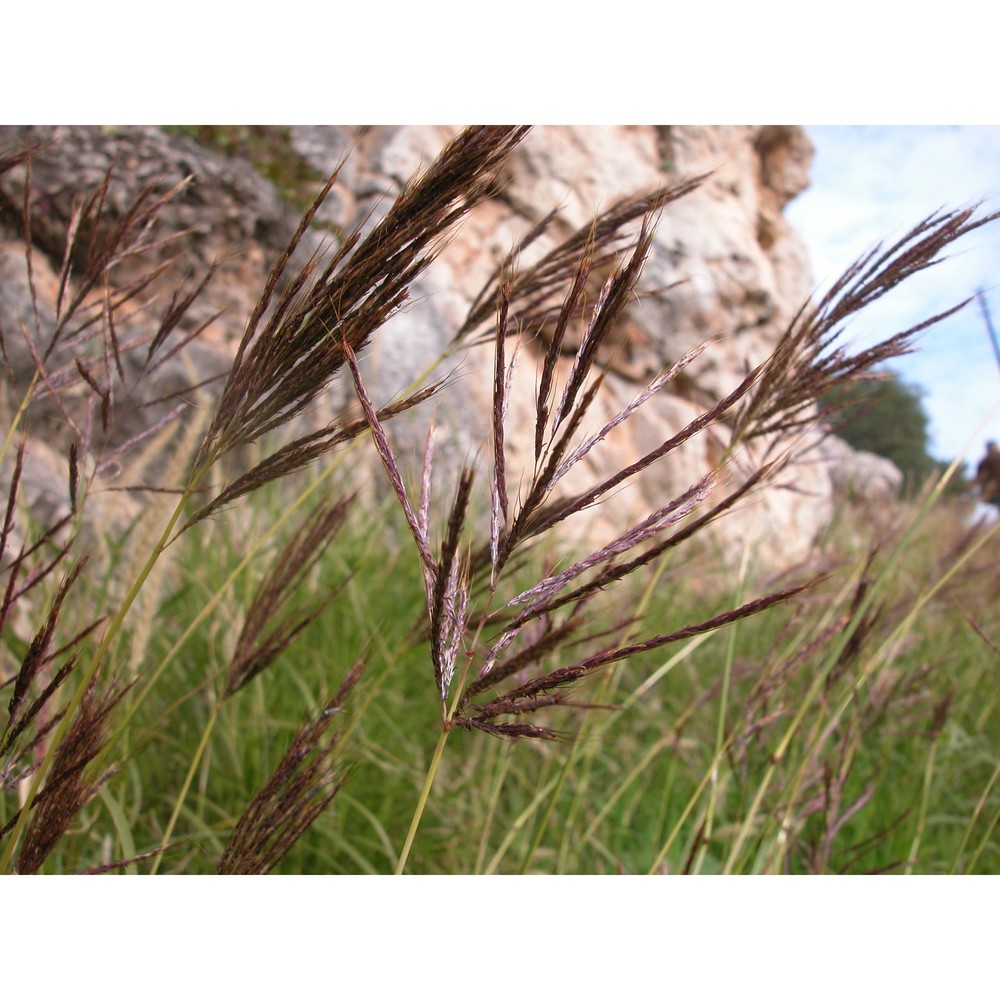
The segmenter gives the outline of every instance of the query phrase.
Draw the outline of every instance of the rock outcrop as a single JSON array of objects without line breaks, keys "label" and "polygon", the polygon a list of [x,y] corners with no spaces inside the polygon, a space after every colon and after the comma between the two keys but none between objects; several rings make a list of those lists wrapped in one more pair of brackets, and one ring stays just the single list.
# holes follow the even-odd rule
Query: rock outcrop
[{"label": "rock outcrop", "polygon": [[[664,208],[641,283],[647,294],[626,313],[625,334],[605,363],[607,374],[597,406],[608,413],[620,408],[656,373],[708,339],[713,341],[677,382],[575,469],[582,478],[605,474],[639,456],[732,390],[749,368],[766,358],[811,290],[805,246],[781,215],[784,205],[807,185],[812,151],[805,133],[796,126],[537,127],[509,158],[491,196],[467,218],[440,257],[412,288],[411,302],[376,336],[364,360],[372,394],[385,401],[403,389],[446,349],[485,280],[504,254],[544,215],[557,209],[551,232],[530,249],[539,255],[620,197],[692,175],[708,175],[699,188]],[[294,230],[298,216],[251,167],[154,128],[2,129],[0,148],[31,139],[54,139],[34,160],[31,178],[36,279],[59,268],[75,196],[100,184],[114,155],[118,160],[106,203],[112,217],[147,184],[162,192],[192,174],[193,180],[164,213],[156,235],[186,229],[183,265],[198,273],[223,260],[218,274],[186,322],[209,324],[197,367],[201,374],[223,368],[273,260]],[[449,127],[293,127],[289,133],[294,150],[322,176],[345,164],[320,217],[324,226],[306,239],[301,254],[312,253],[332,231],[371,227],[414,173],[431,160],[457,131]],[[772,488],[719,522],[718,541],[736,553],[745,541],[755,545],[762,563],[785,565],[802,557],[830,515],[833,484],[827,464],[810,460],[787,468],[781,488]],[[492,351],[484,347],[463,354],[449,390],[436,404],[440,461],[459,462],[475,455],[487,438],[492,378]],[[633,509],[685,489],[715,464],[728,443],[709,432],[659,464],[633,493],[595,510],[595,530],[609,530]],[[23,257],[19,219],[24,175],[14,171],[0,178],[0,324],[7,333],[26,323],[34,307],[14,276]],[[530,457],[524,428],[533,420],[534,358],[530,343],[524,351],[511,405],[508,469],[513,489]],[[394,421],[391,434],[402,455],[415,455],[421,449],[430,409]],[[333,387],[330,405],[346,397],[346,387]],[[30,360],[23,353],[15,363],[27,372]],[[176,269],[161,279],[177,283]]]},{"label": "rock outcrop", "polygon": [[[714,342],[669,390],[652,401],[579,471],[579,479],[604,475],[634,460],[733,390],[748,369],[766,358],[810,292],[810,275],[805,245],[780,214],[785,203],[806,186],[813,148],[798,127],[636,127],[538,127],[514,152],[492,198],[469,218],[437,263],[414,288],[415,307],[392,320],[370,350],[368,375],[381,398],[403,390],[415,373],[414,358],[432,358],[445,349],[492,266],[550,210],[558,210],[552,232],[532,250],[539,255],[620,198],[690,176],[708,175],[700,188],[664,208],[641,284],[647,295],[626,316],[629,337],[609,366],[600,402],[608,414],[624,406],[653,375],[708,339]],[[329,171],[353,141],[348,180],[355,194],[359,217],[373,217],[385,209],[411,175],[438,154],[455,130],[437,127],[379,128],[358,131],[293,129],[292,140],[320,173]],[[809,461],[787,470],[784,482],[795,489],[770,489],[720,523],[717,539],[737,557],[744,541],[756,546],[760,563],[786,564],[802,557],[831,513],[831,482],[824,464]],[[454,392],[439,404],[439,422],[449,431],[443,446],[457,463],[475,451],[486,438],[492,359],[489,349],[467,354]],[[685,489],[717,461],[727,442],[707,433],[654,468],[637,491],[595,511],[595,530],[611,530],[658,498]],[[525,361],[526,372],[510,408],[513,427],[529,427],[533,418],[534,364]],[[520,435],[510,434],[512,482],[529,460],[530,432]],[[392,428],[416,452],[423,440],[423,426],[418,417]]]}]

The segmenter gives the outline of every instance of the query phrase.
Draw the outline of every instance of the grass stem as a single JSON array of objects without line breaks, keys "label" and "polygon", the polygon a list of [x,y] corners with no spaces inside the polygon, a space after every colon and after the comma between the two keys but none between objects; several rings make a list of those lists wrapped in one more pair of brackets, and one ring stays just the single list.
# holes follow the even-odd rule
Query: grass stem
[{"label": "grass stem", "polygon": [[430,794],[443,754],[450,730],[447,722],[442,728],[430,762],[408,830],[405,841],[395,868],[394,874],[398,875],[403,874],[415,836]]},{"label": "grass stem", "polygon": [[172,834],[184,805],[187,795],[218,718],[219,710],[219,704],[216,700],[213,705],[195,752],[191,760],[187,774],[176,798],[172,812],[163,834],[159,851],[148,874],[155,875],[159,869],[164,853],[169,845]]}]

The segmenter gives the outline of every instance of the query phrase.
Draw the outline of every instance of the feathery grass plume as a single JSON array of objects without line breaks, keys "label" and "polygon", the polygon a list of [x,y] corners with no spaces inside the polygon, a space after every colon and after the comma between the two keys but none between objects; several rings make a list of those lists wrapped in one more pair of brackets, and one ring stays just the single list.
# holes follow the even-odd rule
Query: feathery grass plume
[{"label": "feathery grass plume", "polygon": [[[59,293],[56,309],[58,320],[42,359],[50,357],[63,335],[70,335],[69,322],[100,283],[108,280],[112,271],[126,261],[142,258],[184,237],[188,231],[171,233],[161,238],[149,237],[155,221],[166,205],[185,189],[193,178],[188,176],[163,193],[157,194],[159,182],[151,183],[140,192],[109,231],[102,234],[99,224],[117,162],[112,159],[101,185],[82,203],[75,206],[67,235],[67,243],[59,279]],[[111,307],[116,310],[142,292],[175,262],[169,260],[146,271],[124,287],[116,289]],[[77,238],[81,231],[90,228],[91,236],[86,248],[80,248],[85,264],[75,277],[75,291],[67,294]],[[104,306],[91,307],[94,314],[99,314]],[[174,324],[181,315],[172,310]],[[71,333],[79,334],[84,326]]]},{"label": "feathery grass plume", "polygon": [[574,449],[552,472],[551,483],[554,485],[588,454],[594,447],[604,441],[615,428],[624,423],[642,406],[671,382],[692,362],[706,350],[709,344],[705,343],[696,347],[658,375],[620,411],[597,432]]},{"label": "feathery grass plume", "polygon": [[[338,446],[356,438],[368,429],[367,419],[342,413],[320,430],[297,438],[278,449],[229,483],[209,502],[192,514],[185,523],[183,531],[265,485],[305,469]],[[400,400],[395,401],[379,409],[378,418],[383,421],[422,403],[433,395],[444,384],[442,380],[426,385]]]},{"label": "feathery grass plume", "polygon": [[[645,218],[631,254],[611,274],[593,311],[562,392],[560,402],[546,436],[545,424],[548,415],[550,394],[556,389],[552,378],[562,332],[576,311],[588,270],[594,241],[583,242],[572,285],[564,299],[555,324],[556,330],[545,361],[536,410],[536,457],[535,470],[524,499],[517,503],[516,513],[504,517],[504,530],[490,541],[492,575],[496,576],[521,541],[536,533],[531,527],[555,484],[570,467],[563,468],[563,459],[595,397],[602,377],[599,373],[587,390],[580,393],[596,364],[598,351],[622,316],[624,309],[638,282],[642,267],[652,243],[650,220]],[[510,379],[498,368],[495,378],[494,420],[505,412]],[[501,315],[506,318],[509,308],[509,299],[518,282],[515,276],[500,287],[503,305]],[[495,327],[493,335],[498,343],[508,335],[506,322]],[[497,346],[497,365],[502,363],[503,347]],[[501,447],[504,439],[495,432],[494,436]],[[503,461],[499,451],[493,464]],[[586,450],[598,443],[594,437]],[[555,506],[562,510],[563,502],[559,500]],[[563,520],[569,514],[561,514],[556,520]]]},{"label": "feathery grass plume", "polygon": [[79,577],[88,560],[84,555],[66,576],[57,590],[45,621],[35,635],[23,660],[14,685],[14,690],[8,708],[8,729],[15,724],[19,711],[30,686],[42,665],[49,660],[49,651],[62,608],[68,592]]},{"label": "feathery grass plume", "polygon": [[545,444],[549,418],[553,401],[555,371],[570,320],[577,313],[591,269],[594,250],[592,242],[586,245],[580,257],[575,278],[569,288],[556,318],[544,359],[536,401],[534,459],[536,468],[541,460]]},{"label": "feathery grass plume", "polygon": [[[585,432],[601,402],[599,390],[613,326],[637,288],[657,200],[628,199],[521,274],[505,260],[471,309],[455,350],[492,322],[493,396],[488,439],[489,534],[473,518],[473,469],[463,468],[439,519],[431,513],[434,431],[427,433],[419,498],[414,504],[383,424],[395,413],[429,398],[436,387],[424,387],[397,404],[377,408],[368,396],[355,361],[370,333],[406,296],[406,285],[437,253],[449,224],[481,195],[456,156],[454,173],[419,192],[436,165],[394,207],[372,245],[355,233],[328,262],[316,258],[277,291],[295,245],[304,237],[311,215],[271,273],[238,354],[231,390],[192,473],[185,467],[183,504],[198,488],[197,473],[236,444],[248,442],[300,410],[347,364],[363,407],[359,419],[347,413],[266,456],[201,507],[190,524],[369,429],[421,555],[429,657],[444,721],[400,865],[403,866],[449,730],[552,741],[564,735],[546,721],[597,706],[614,695],[572,699],[574,684],[639,653],[707,633],[790,599],[802,614],[808,609],[810,580],[710,616],[663,601],[668,623],[642,632],[633,617],[607,622],[595,613],[597,594],[642,571],[732,509],[786,466],[765,448],[763,459],[738,482],[727,483],[739,455],[735,448],[766,432],[784,450],[793,431],[811,419],[811,401],[824,379],[858,377],[873,357],[844,355],[829,365],[840,299],[819,320],[821,333],[803,334],[811,313],[803,312],[774,359],[747,374],[740,387],[637,461],[559,497],[584,463],[693,360],[694,351]],[[855,827],[879,802],[885,775],[864,748],[884,734],[911,729],[931,749],[926,785],[940,783],[932,759],[953,708],[928,664],[900,671],[892,629],[910,612],[911,602],[873,598],[866,571],[840,604],[817,613],[801,644],[794,628],[757,663],[752,654],[694,690],[689,705],[716,712],[719,736],[704,778],[713,806],[694,815],[681,864],[691,871],[702,867],[707,852],[723,858],[744,813],[734,813],[731,802],[753,803],[730,861],[735,866],[835,870],[862,857],[871,840]],[[10,835],[3,864],[37,871],[101,780],[88,746],[97,738],[79,731],[94,711],[120,648],[109,643],[92,660],[67,709],[56,695],[75,670],[77,650],[94,624],[57,648],[54,622],[44,619],[5,689],[11,697],[10,720],[0,737],[0,790],[36,774],[33,799],[0,833]],[[69,471],[71,508],[83,506],[92,462],[91,437],[111,428],[126,399],[123,357],[133,346],[147,346],[146,374],[186,344],[188,335],[174,336],[200,287],[197,281],[173,294],[147,335],[122,343],[123,292],[112,292],[113,254],[71,322],[76,270],[103,253],[96,227],[84,218],[82,203],[71,221],[60,279],[58,342],[49,356],[37,336],[38,381],[55,397],[75,385],[87,406],[82,416],[66,406],[79,433]],[[343,732],[331,723],[361,672],[359,663],[322,714],[298,732],[287,755],[237,823],[219,864],[219,871],[270,871],[342,785]],[[660,498],[608,543],[598,542],[571,557],[530,560],[533,544],[582,511],[606,500],[712,424],[728,424],[727,461],[677,495]],[[337,528],[321,529],[319,512],[295,534],[256,593],[225,682],[227,695],[239,689],[293,641],[317,607],[289,611],[288,598]],[[77,595],[58,597],[73,552],[48,528],[45,540],[14,549],[19,458],[0,531],[0,565],[9,572],[1,620],[18,596],[47,578],[64,609]],[[511,340],[537,337],[541,377],[534,400],[534,464],[520,487],[508,483],[507,451],[514,444],[506,419],[517,355]],[[673,766],[699,757],[691,707],[677,713],[669,733],[657,735]],[[872,270],[868,290],[853,295],[862,306],[881,287],[879,275],[903,257],[911,274],[931,247],[910,258],[907,246],[863,266]],[[989,623],[988,588],[998,586],[981,564],[954,585],[982,584],[968,619]],[[136,575],[136,586],[153,593],[146,572],[172,536],[173,521]],[[211,725],[196,751],[189,778],[210,765]],[[108,197],[108,179],[86,216],[99,216]],[[636,220],[637,241],[623,248],[624,225]],[[517,249],[526,250],[546,229],[545,219]],[[988,785],[971,823],[993,804]],[[115,629],[129,610],[143,614],[129,592]],[[106,443],[102,461],[116,460],[117,441]],[[861,270],[838,294],[865,283]],[[175,801],[175,816],[184,814],[186,790]],[[127,246],[153,245],[142,231]],[[959,603],[966,591],[940,591]],[[600,803],[598,820],[618,799]],[[502,142],[513,144],[513,133],[503,131]]]},{"label": "feathery grass plume", "polygon": [[[516,274],[503,269],[497,278],[492,423],[491,529],[485,557],[469,562],[465,575],[490,566],[490,598],[495,593],[507,562],[518,547],[600,500],[602,496],[649,467],[729,411],[755,386],[759,371],[750,372],[734,392],[644,457],[578,496],[546,502],[558,480],[690,363],[696,351],[653,379],[649,386],[593,435],[579,443],[576,437],[604,376],[598,369],[599,350],[623,315],[653,242],[652,219],[643,217],[631,251],[613,268],[593,308],[573,361],[560,389],[554,384],[560,337],[578,308],[596,250],[598,229],[607,238],[619,236],[617,225],[582,229],[551,271],[572,282],[554,319],[556,332],[545,360],[536,409],[536,464],[522,497],[508,498],[504,468],[504,422],[512,374],[505,351],[515,290],[523,286]],[[506,609],[524,605],[488,643],[472,690],[486,690],[485,678],[495,669],[502,680],[535,661],[513,647],[524,625],[568,603],[580,607],[593,593],[626,574],[617,561],[631,553],[633,570],[663,552],[661,537],[708,499],[719,475],[714,471],[603,546],[506,601]],[[440,560],[430,555],[424,497],[428,496],[429,460],[425,455],[420,516],[412,510],[398,466],[363,384],[350,345],[342,345],[378,451],[415,539],[427,581],[432,653],[440,698],[445,702],[458,649],[456,629],[469,627],[468,586],[457,582],[454,560],[464,522],[470,473],[462,473]],[[573,682],[600,667],[704,631],[710,631],[800,594],[807,584],[756,600],[698,625],[636,643],[618,641],[568,667],[546,672],[467,712],[469,690],[459,691],[451,713],[445,714],[445,727],[476,728],[498,735],[552,738],[555,734],[544,727],[500,721],[501,715],[522,715],[562,703],[562,693],[539,696]],[[565,643],[583,619],[572,611],[565,623],[551,627]],[[748,478],[747,491],[779,466],[773,463]],[[745,492],[738,489],[713,509],[717,517]],[[457,599],[463,611],[446,622],[440,611]],[[535,274],[532,291],[550,297],[553,288]],[[566,596],[569,586],[587,574],[591,582]],[[488,612],[478,620],[477,630],[502,617]],[[613,218],[633,217],[635,202]],[[554,321],[550,308],[545,310],[544,322]],[[693,185],[682,185],[670,194],[690,190]],[[703,526],[711,519],[712,511],[699,520]],[[558,399],[548,427],[550,406]],[[667,197],[652,200],[657,208]]]},{"label": "feathery grass plume", "polygon": [[486,690],[497,687],[502,681],[513,675],[521,672],[539,662],[548,654],[568,648],[579,627],[579,622],[572,616],[557,626],[553,619],[546,616],[543,623],[543,630],[540,636],[522,647],[517,654],[506,657],[502,666],[482,674],[470,683],[463,694],[463,703],[468,703],[469,699]]},{"label": "feathery grass plume", "polygon": [[[597,484],[568,499],[546,506],[537,505],[525,519],[521,530],[525,538],[535,536],[545,532],[561,521],[591,506],[611,491],[638,475],[674,451],[704,429],[718,421],[752,390],[759,376],[756,368],[729,394],[708,410],[632,464],[618,471]],[[553,479],[563,466],[561,462],[551,469],[548,479]],[[584,454],[590,450],[591,444],[587,442],[579,449]],[[768,473],[773,472],[776,465],[767,468]],[[561,448],[553,454],[566,450]]]},{"label": "feathery grass plume", "polygon": [[363,382],[353,349],[345,338],[341,345],[367,425],[371,433],[374,446],[390,484],[403,512],[426,571],[434,572],[435,562],[430,551],[429,542],[411,505],[397,462],[389,444],[385,431]]},{"label": "feathery grass plume", "polygon": [[[797,416],[802,408],[814,399],[817,386],[814,375],[817,370],[827,379],[843,378],[846,371],[853,375],[887,356],[885,348],[860,354],[849,359],[839,356],[831,363],[809,369],[814,381],[803,378],[783,385],[774,381],[776,373],[787,375],[790,360],[794,355],[786,338],[774,357],[747,376],[734,392],[675,436],[634,464],[574,498],[552,505],[547,517],[536,514],[532,504],[567,467],[594,445],[588,442],[559,465],[549,467],[549,474],[534,481],[536,492],[523,507],[533,513],[530,535],[539,534],[599,499],[604,494],[666,455],[689,437],[720,418],[743,400],[749,399],[743,414],[760,407],[760,400],[770,397],[775,408],[768,415],[783,412],[783,422],[767,429],[788,431],[797,424],[784,418]],[[587,559],[563,575],[562,579],[551,581],[551,591],[542,583],[537,590],[526,592],[525,598],[534,597],[523,616],[525,620],[533,613],[550,613],[560,607],[634,571],[670,546],[684,540],[727,509],[750,489],[773,476],[781,464],[767,463],[751,474],[745,482],[715,508],[680,532],[629,562],[611,567],[586,587],[553,601],[557,583],[564,583],[589,566]],[[883,273],[877,266],[863,273],[859,291],[856,287],[829,311],[828,321],[839,322],[846,315],[881,294],[908,274],[927,265],[927,258],[937,253],[942,246],[988,219],[966,224],[969,215],[958,213],[956,218],[949,217],[933,237],[920,243],[916,254],[905,254],[901,264],[890,253],[876,263],[888,269]],[[584,671],[638,651],[644,644],[639,644],[603,652],[586,662]],[[502,635],[485,663],[490,667],[509,643],[511,635],[522,622],[518,615]],[[567,674],[537,682],[543,686],[536,688],[528,685],[518,693],[521,698],[547,689],[551,680],[565,681],[577,677],[582,665],[567,669]],[[572,400],[582,381],[575,369],[563,392],[564,399]],[[810,362],[814,362],[825,345],[820,340],[804,341],[811,349]],[[639,527],[634,537],[627,533],[615,542],[625,548],[631,539],[647,537]],[[803,591],[802,586],[780,595],[771,595],[781,601]],[[902,344],[901,335],[889,342],[888,350],[894,350]],[[588,347],[586,337],[578,353],[578,360],[586,356]],[[633,411],[629,408],[608,426],[617,425]],[[663,635],[648,641],[655,645],[668,640]],[[794,389],[792,393],[775,391],[777,386]],[[770,606],[771,599],[766,597],[758,607]],[[758,604],[754,602],[745,609],[750,614]],[[682,635],[695,633],[682,629]],[[603,431],[593,442],[604,437]],[[557,412],[556,425],[562,415]]]},{"label": "feathery grass plume", "polygon": [[[106,741],[108,716],[129,688],[111,689],[100,695],[92,685],[88,690],[68,731],[56,749],[52,770],[44,787],[32,803],[34,810],[22,840],[16,868],[18,874],[31,874],[37,872],[50,852],[65,833],[77,813],[92,800],[101,786],[113,773],[113,767],[94,777],[87,777],[85,772],[88,764],[103,750]],[[0,834],[5,835],[12,824],[8,824]]]},{"label": "feathery grass plume", "polygon": [[672,533],[666,538],[651,545],[628,561],[610,564],[591,581],[562,596],[554,597],[544,605],[532,611],[532,616],[548,613],[588,597],[629,576],[642,567],[651,564],[662,555],[686,542],[722,516],[761,485],[769,481],[782,464],[779,460],[759,468],[721,500],[717,500],[707,511]]},{"label": "feathery grass plume", "polygon": [[[154,427],[123,442],[118,438],[109,454],[118,407],[150,406],[165,400],[141,400],[140,386],[144,377],[165,361],[164,345],[217,271],[213,265],[199,282],[180,278],[163,315],[147,330],[156,300],[155,283],[173,269],[180,255],[144,262],[187,235],[188,230],[159,236],[156,229],[161,212],[189,185],[190,177],[167,188],[161,178],[144,187],[109,223],[110,190],[119,162],[113,157],[96,189],[75,199],[66,228],[56,280],[51,329],[43,330],[32,258],[32,212],[31,157],[43,147],[38,144],[13,156],[24,168],[21,214],[25,245],[27,281],[35,320],[33,333],[22,324],[20,332],[37,369],[25,402],[45,400],[56,409],[76,440],[77,462],[70,461],[71,485],[79,486],[80,454],[93,454],[95,462],[87,464],[92,476],[118,464],[119,457],[184,410],[180,406],[158,419]],[[130,379],[123,358],[147,344],[145,363],[135,366],[136,378]],[[123,322],[142,331],[122,343],[116,327]],[[72,489],[73,512],[85,499],[86,487],[81,495]],[[185,345],[207,327],[205,322],[182,339]],[[78,397],[69,391],[82,386],[89,391]]]},{"label": "feathery grass plume", "polygon": [[468,560],[459,561],[458,551],[470,499],[474,475],[473,470],[465,467],[461,473],[439,560],[434,567],[434,583],[429,602],[431,641],[431,651],[437,685],[443,706],[446,701],[467,626],[468,584],[469,567]]},{"label": "feathery grass plume", "polygon": [[[523,252],[550,228],[558,213],[554,210],[541,220],[498,266],[475,298],[465,320],[453,339],[454,343],[464,342],[495,314],[495,306],[500,285],[508,273],[512,275],[509,299],[512,321],[521,329],[533,329],[544,325],[560,312],[554,300],[563,298],[567,286],[579,285],[568,312],[581,300],[587,277],[592,270],[601,271],[615,264],[621,251],[634,240],[627,228],[637,220],[654,217],[664,206],[690,193],[704,182],[708,174],[688,178],[675,184],[621,199],[531,266],[518,269],[516,264]],[[478,339],[489,343],[495,334],[495,328],[479,332]]]},{"label": "feathery grass plume", "polygon": [[431,478],[432,432],[429,436],[424,456],[420,502],[417,513],[413,510],[396,460],[381,422],[362,379],[354,352],[345,340],[342,345],[356,391],[378,455],[404,515],[420,556],[430,628],[431,653],[436,685],[443,705],[446,699],[467,625],[469,561],[458,559],[458,551],[466,520],[474,476],[473,470],[466,468],[461,472],[439,559],[435,559],[431,551],[427,512]]},{"label": "feathery grass plume", "polygon": [[491,479],[491,517],[490,540],[491,562],[491,587],[494,583],[502,518],[506,529],[509,511],[506,477],[504,426],[516,356],[511,361],[510,368],[506,366],[504,349],[506,341],[511,289],[511,280],[506,276],[501,282],[498,297],[497,333],[494,339],[495,343],[493,405],[491,412],[493,435],[493,475]]},{"label": "feathery grass plume", "polygon": [[285,255],[277,263],[247,326],[213,422],[196,465],[205,468],[236,446],[249,443],[295,416],[327,386],[344,364],[344,341],[357,353],[373,333],[407,300],[409,285],[437,255],[444,234],[487,194],[490,181],[505,157],[528,133],[525,127],[477,127],[464,129],[442,152],[432,165],[400,195],[385,217],[364,240],[357,229],[324,265],[314,257],[282,294],[264,321],[279,276],[319,203],[314,203]]},{"label": "feathery grass plume", "polygon": [[[110,225],[106,225],[108,198],[112,180],[118,165],[113,157],[101,182],[94,191],[75,200],[68,221],[62,259],[57,276],[55,311],[56,323],[39,355],[46,364],[59,345],[75,342],[98,321],[105,306],[101,299],[107,299],[112,311],[116,311],[149,287],[151,283],[174,264],[172,259],[143,270],[111,292],[111,276],[123,263],[136,261],[182,239],[187,232],[172,232],[160,238],[152,235],[156,220],[167,204],[189,185],[190,177],[162,192],[162,181],[155,181],[143,189]],[[17,150],[2,159],[0,166],[23,165],[25,171],[21,212],[27,253],[26,264],[37,324],[37,301],[31,255],[32,216],[30,170],[32,157],[55,143],[43,143]]]},{"label": "feathery grass plume", "polygon": [[277,556],[258,588],[246,613],[246,618],[229,665],[225,696],[234,694],[270,665],[329,604],[339,594],[339,587],[322,599],[312,602],[308,607],[286,611],[286,606],[299,586],[323,555],[344,524],[354,496],[342,500],[330,500],[317,506]]},{"label": "feathery grass plume", "polygon": [[891,358],[914,351],[914,336],[964,307],[970,299],[856,354],[834,345],[843,332],[842,323],[916,273],[940,262],[942,252],[959,238],[1000,217],[1000,212],[976,217],[977,207],[928,216],[886,251],[880,243],[851,266],[814,307],[806,304],[792,322],[772,354],[761,368],[758,387],[739,414],[733,434],[736,440],[746,440],[763,435],[786,435],[814,422],[813,405],[835,385],[855,379],[869,377],[873,368]]},{"label": "feathery grass plume", "polygon": [[618,267],[604,284],[587,328],[582,338],[552,424],[552,434],[556,433],[565,418],[572,412],[575,401],[597,359],[599,350],[623,315],[626,305],[636,289],[642,269],[652,244],[654,234],[648,216],[643,218],[640,232],[626,262]]},{"label": "feathery grass plume", "polygon": [[[522,604],[526,605],[505,628],[490,650],[480,671],[480,679],[488,674],[528,621],[550,613],[563,602],[558,600],[570,583],[586,573],[597,569],[596,580],[604,580],[608,569],[613,566],[616,558],[633,550],[637,550],[685,517],[708,498],[716,476],[710,473],[694,486],[622,533],[605,546],[579,560],[559,573],[553,574],[509,600],[506,605],[512,608]],[[580,594],[576,601],[582,600],[590,595],[589,591]],[[606,583],[596,585],[601,590]]]},{"label": "feathery grass plume", "polygon": [[[476,706],[476,714],[462,714],[455,717],[452,724],[467,728],[474,728],[492,732],[495,724],[491,722],[484,728],[481,723],[498,715],[521,714],[559,703],[540,696],[575,683],[593,672],[636,655],[706,632],[710,632],[761,612],[773,606],[787,602],[817,585],[817,580],[810,581],[751,601],[738,608],[724,612],[704,621],[636,642],[626,643],[617,642],[571,665],[556,668],[521,684],[481,706]],[[505,731],[498,735],[515,735],[551,738],[546,732],[520,733]]]},{"label": "feathery grass plume", "polygon": [[[200,279],[186,288],[181,284],[174,291],[168,306],[162,317],[158,328],[150,341],[146,356],[145,367],[150,367],[157,353],[188,313],[191,307],[212,281],[220,266],[220,262],[214,262]],[[222,312],[217,312],[204,321],[201,327],[175,347],[172,351],[159,359],[157,365],[161,364],[197,336],[206,327],[219,318]],[[189,271],[186,281],[192,281],[195,275]]]},{"label": "feathery grass plume", "polygon": [[350,670],[334,697],[327,702],[317,718],[299,731],[269,779],[237,821],[218,865],[218,874],[265,874],[275,867],[307,829],[331,802],[346,780],[346,776],[336,763],[340,732],[326,735],[335,718],[341,713],[343,704],[361,676],[365,665],[359,660]]}]

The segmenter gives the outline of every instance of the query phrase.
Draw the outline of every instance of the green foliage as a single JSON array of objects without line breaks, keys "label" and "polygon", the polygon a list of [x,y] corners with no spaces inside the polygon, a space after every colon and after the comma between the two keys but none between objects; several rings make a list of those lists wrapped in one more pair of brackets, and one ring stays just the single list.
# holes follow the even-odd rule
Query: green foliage
[{"label": "green foliage", "polygon": [[905,490],[911,494],[917,491],[932,474],[942,472],[949,465],[936,460],[929,452],[928,417],[922,402],[924,390],[902,380],[896,372],[882,370],[879,379],[841,383],[821,399],[821,409],[828,414],[837,435],[857,450],[867,451],[891,460],[905,474]]}]

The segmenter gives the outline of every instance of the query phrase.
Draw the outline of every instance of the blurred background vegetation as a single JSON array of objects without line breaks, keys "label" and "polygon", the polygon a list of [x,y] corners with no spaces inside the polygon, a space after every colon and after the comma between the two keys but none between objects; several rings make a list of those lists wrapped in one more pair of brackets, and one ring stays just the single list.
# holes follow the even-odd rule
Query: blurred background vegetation
[{"label": "blurred background vegetation", "polygon": [[[870,452],[892,461],[904,475],[904,495],[913,496],[921,489],[930,476],[944,472],[951,463],[934,458],[930,452],[929,419],[922,402],[924,393],[920,387],[907,383],[894,371],[882,369],[877,380],[860,381],[843,384],[827,394],[821,402],[821,406],[836,434],[855,449]],[[961,468],[948,487],[950,494],[963,493],[969,484]]]}]

